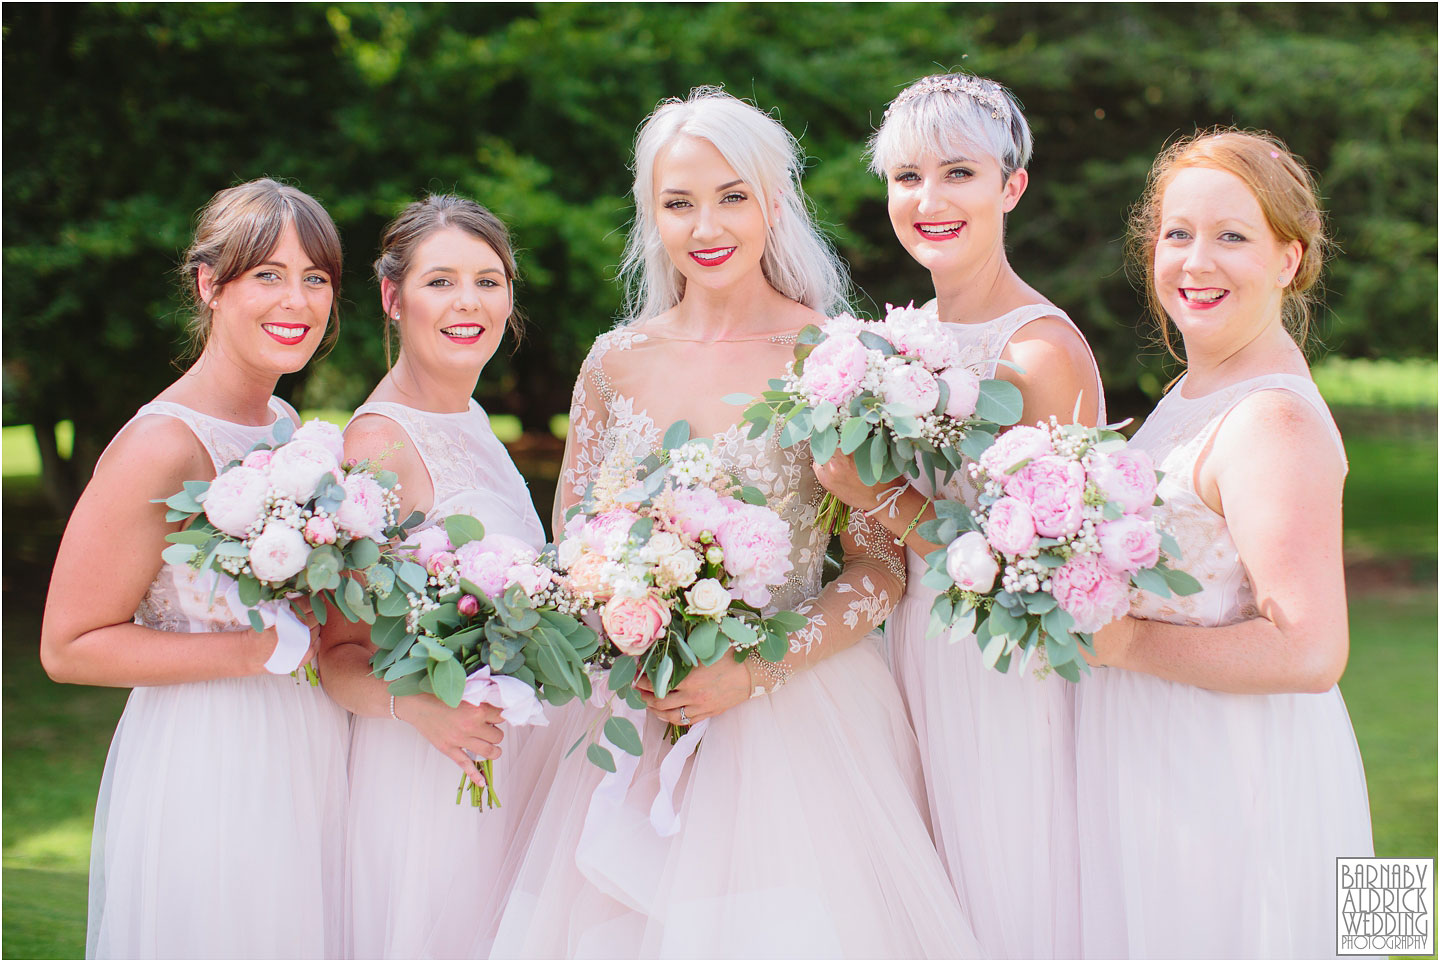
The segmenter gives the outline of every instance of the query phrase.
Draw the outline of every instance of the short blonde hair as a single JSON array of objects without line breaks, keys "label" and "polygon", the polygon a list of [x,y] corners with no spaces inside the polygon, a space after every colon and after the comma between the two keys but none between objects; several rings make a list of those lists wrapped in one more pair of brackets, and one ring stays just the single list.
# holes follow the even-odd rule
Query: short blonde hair
[{"label": "short blonde hair", "polygon": [[928,155],[942,160],[959,155],[967,148],[979,148],[998,160],[1004,181],[1016,170],[1029,165],[1034,141],[1020,103],[1008,89],[992,80],[959,72],[922,78],[897,94],[869,145],[871,171],[882,177],[893,167],[916,163]]}]

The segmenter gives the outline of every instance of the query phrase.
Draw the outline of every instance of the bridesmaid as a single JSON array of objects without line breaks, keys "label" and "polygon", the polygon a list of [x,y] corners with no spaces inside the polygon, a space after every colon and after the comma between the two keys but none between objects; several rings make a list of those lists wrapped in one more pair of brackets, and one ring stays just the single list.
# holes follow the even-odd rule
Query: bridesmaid
[{"label": "bridesmaid", "polygon": [[[430,694],[391,697],[384,682],[372,676],[367,662],[374,651],[366,627],[333,617],[326,626],[321,657],[328,689],[354,714],[350,776],[352,795],[348,827],[347,956],[362,958],[474,958],[488,955],[494,927],[485,916],[508,890],[503,865],[531,815],[528,801],[543,768],[552,774],[560,754],[549,747],[547,727],[509,734],[504,761],[495,769],[504,806],[486,812],[456,801],[457,769],[474,777],[477,769],[467,754],[494,759],[502,754],[499,710],[491,706],[450,708]],[[469,514],[482,521],[487,535],[502,534],[542,547],[545,537],[525,483],[491,428],[486,413],[472,397],[482,370],[498,348],[507,329],[519,327],[514,311],[515,258],[506,226],[471,199],[434,194],[407,207],[384,231],[376,267],[387,322],[399,332],[400,355],[345,430],[346,457],[379,459],[400,477],[403,517],[418,509],[426,516],[422,531],[452,514]]]},{"label": "bridesmaid", "polygon": [[1321,957],[1335,954],[1336,858],[1373,854],[1364,771],[1338,682],[1348,657],[1347,613],[1341,550],[1341,501],[1346,462],[1341,439],[1302,356],[1310,294],[1319,280],[1326,241],[1314,182],[1302,163],[1274,136],[1226,129],[1185,138],[1159,156],[1132,222],[1132,244],[1167,346],[1175,354],[1167,317],[1180,333],[1187,369],[1133,438],[1164,473],[1157,514],[1180,542],[1182,567],[1201,581],[1202,592],[1179,599],[1137,594],[1130,616],[1096,634],[1099,669],[1079,686],[1077,728],[1086,957]]},{"label": "bridesmaid", "polygon": [[[1013,667],[1007,675],[985,668],[974,641],[928,638],[929,612],[936,594],[921,583],[932,545],[915,533],[916,524],[934,517],[927,480],[872,489],[861,484],[851,459],[836,457],[816,469],[822,483],[846,503],[864,509],[905,542],[909,575],[905,594],[886,626],[891,662],[919,739],[937,845],[986,955],[1004,958],[1073,957],[1079,952],[1078,875],[1075,835],[1072,686],[1054,674],[1043,680]],[[1022,279],[1007,261],[1004,224],[1027,188],[1032,136],[1016,98],[994,81],[958,73],[923,78],[898,94],[872,141],[872,169],[887,180],[891,224],[903,247],[932,274],[938,317],[948,324],[966,363],[983,378],[999,377],[1017,384],[1024,402],[1022,423],[1033,424],[1051,417],[1094,424],[1105,418],[1099,373],[1084,338],[1070,318]],[[938,496],[974,502],[975,492],[959,478]]]},{"label": "bridesmaid", "polygon": [[266,669],[278,642],[274,628],[257,633],[205,589],[190,566],[162,563],[163,536],[179,529],[151,499],[168,497],[186,480],[207,479],[271,434],[273,423],[296,413],[272,394],[279,376],[300,370],[337,331],[341,249],[335,225],[313,197],[266,178],[219,191],[203,209],[183,270],[194,304],[193,334],[202,351],[194,364],[123,427],[102,457],[69,522],[56,560],[42,628],[41,661],[55,681],[134,688],[116,730],[101,783],[92,846],[87,957],[322,958],[338,955],[347,715],[319,689]]}]

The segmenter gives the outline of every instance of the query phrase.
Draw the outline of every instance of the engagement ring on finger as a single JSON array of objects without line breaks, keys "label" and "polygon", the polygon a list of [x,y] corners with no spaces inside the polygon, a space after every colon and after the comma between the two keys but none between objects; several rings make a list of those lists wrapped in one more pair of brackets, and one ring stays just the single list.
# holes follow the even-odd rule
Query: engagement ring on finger
[{"label": "engagement ring on finger", "polygon": [[679,711],[680,720],[682,725],[689,726],[691,723],[687,716],[685,708],[682,706]]}]

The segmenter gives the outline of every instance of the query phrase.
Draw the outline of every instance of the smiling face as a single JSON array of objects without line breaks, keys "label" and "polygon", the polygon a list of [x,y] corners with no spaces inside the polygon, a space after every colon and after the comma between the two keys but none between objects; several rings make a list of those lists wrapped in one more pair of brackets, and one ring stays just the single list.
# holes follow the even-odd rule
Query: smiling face
[{"label": "smiling face", "polygon": [[415,247],[409,272],[398,286],[388,278],[382,281],[382,296],[387,312],[393,318],[398,312],[402,351],[410,362],[438,371],[475,376],[498,349],[513,304],[503,260],[488,243],[459,228],[443,228],[429,235]]},{"label": "smiling face", "polygon": [[201,293],[211,304],[212,322],[206,350],[217,351],[270,377],[302,369],[322,342],[333,301],[332,278],[305,252],[293,223],[287,223],[273,248],[260,263],[217,289],[212,288],[208,266],[200,272]]},{"label": "smiling face", "polygon": [[1196,349],[1224,352],[1249,342],[1270,324],[1280,324],[1284,292],[1300,262],[1300,242],[1281,243],[1270,228],[1258,201],[1240,178],[1226,171],[1194,166],[1177,172],[1166,187],[1161,200],[1159,233],[1154,252],[1154,286],[1160,304],[1182,333],[1189,353]]},{"label": "smiling face", "polygon": [[656,221],[661,240],[672,262],[688,283],[721,290],[759,271],[767,236],[765,213],[756,189],[742,180],[714,145],[703,139],[681,135],[657,154],[654,172]]},{"label": "smiling face", "polygon": [[1015,207],[1028,182],[1023,168],[1004,178],[999,160],[973,149],[949,158],[927,157],[917,162],[901,164],[886,170],[889,214],[897,238],[915,260],[936,275],[966,270],[1002,252],[1004,215]]}]

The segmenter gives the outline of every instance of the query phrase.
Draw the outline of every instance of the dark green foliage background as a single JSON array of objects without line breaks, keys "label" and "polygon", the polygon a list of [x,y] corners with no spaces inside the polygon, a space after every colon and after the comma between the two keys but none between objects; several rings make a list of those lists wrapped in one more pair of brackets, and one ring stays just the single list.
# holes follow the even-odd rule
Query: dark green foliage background
[{"label": "dark green foliage background", "polygon": [[812,156],[807,188],[853,270],[862,309],[929,296],[928,279],[895,242],[885,213],[883,184],[863,171],[862,146],[888,100],[911,79],[959,66],[1006,82],[1024,102],[1037,142],[1030,189],[1008,225],[1012,259],[1023,275],[1081,322],[1095,346],[1118,415],[1142,414],[1166,374],[1121,261],[1122,224],[1154,155],[1174,134],[1221,122],[1277,131],[1319,172],[1339,244],[1322,332],[1326,348],[1354,355],[1434,355],[1436,307],[1436,8],[1430,5],[670,4],[299,5],[292,4],[7,4],[4,8],[4,422],[35,424],[43,454],[57,420],[75,421],[74,463],[47,457],[46,486],[72,487],[116,428],[174,375],[184,319],[174,268],[196,211],[216,189],[264,174],[288,179],[320,198],[339,223],[347,252],[342,340],[330,356],[281,386],[302,405],[347,407],[359,402],[384,369],[377,291],[368,271],[382,223],[426,189],[457,190],[480,199],[509,222],[522,249],[520,300],[531,321],[529,341],[488,368],[479,393],[491,411],[517,413],[534,430],[565,408],[575,370],[594,335],[612,324],[620,301],[613,278],[629,217],[629,152],[635,128],[660,98],[713,82],[776,111]]}]

